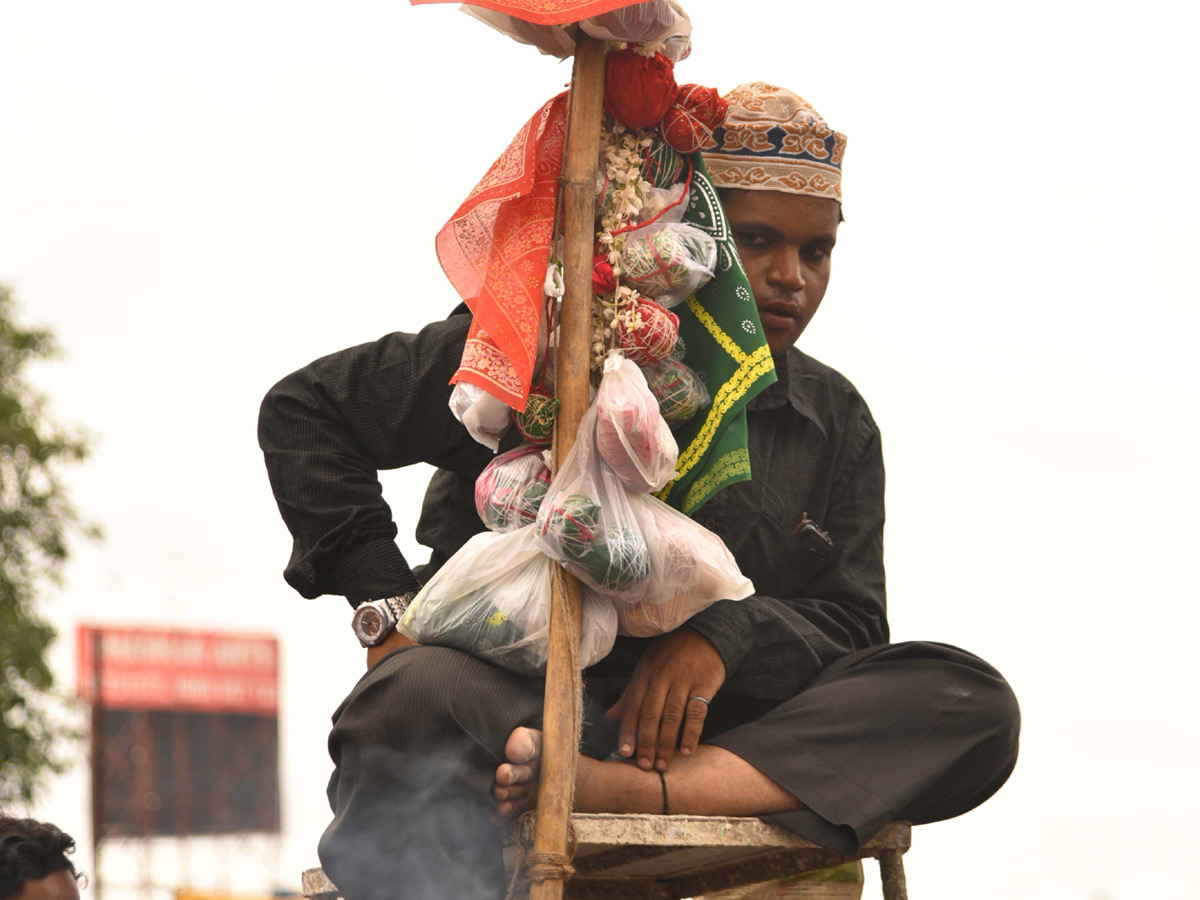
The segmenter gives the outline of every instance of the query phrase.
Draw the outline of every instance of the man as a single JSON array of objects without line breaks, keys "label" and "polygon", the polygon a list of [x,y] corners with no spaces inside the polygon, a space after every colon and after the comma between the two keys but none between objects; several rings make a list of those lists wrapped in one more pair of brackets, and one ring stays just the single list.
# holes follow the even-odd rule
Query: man
[{"label": "man", "polygon": [[74,852],[75,841],[52,824],[0,815],[0,900],[79,900],[76,871],[67,854]]},{"label": "man", "polygon": [[[719,601],[675,631],[652,639],[619,638],[611,655],[586,673],[586,723],[576,794],[578,811],[758,815],[836,850],[851,851],[889,819],[931,821],[959,814],[981,803],[1003,783],[1015,763],[1019,714],[1012,693],[996,670],[958,648],[928,643],[888,644],[882,554],[884,478],[879,433],[864,401],[846,379],[792,347],[817,310],[826,290],[841,213],[840,170],[844,141],[798,95],[756,83],[731,93],[729,118],[707,156],[780,378],[749,404],[750,480],[724,488],[695,513],[695,518],[722,537],[758,592],[741,602]],[[447,383],[458,364],[470,317],[458,311],[414,335],[393,335],[318,361],[280,382],[264,400],[259,436],[280,509],[296,540],[285,578],[305,596],[340,592],[353,604],[410,593],[481,526],[473,509],[473,481],[490,457],[446,411]],[[328,789],[335,816],[320,844],[321,863],[349,898],[496,898],[504,894],[497,823],[535,801],[543,685],[448,648],[416,646],[394,633],[368,651],[369,670],[336,713],[329,747],[337,768]],[[431,564],[414,575],[393,543],[396,531],[375,479],[376,470],[419,461],[439,466],[426,498],[417,538],[434,550]]]}]

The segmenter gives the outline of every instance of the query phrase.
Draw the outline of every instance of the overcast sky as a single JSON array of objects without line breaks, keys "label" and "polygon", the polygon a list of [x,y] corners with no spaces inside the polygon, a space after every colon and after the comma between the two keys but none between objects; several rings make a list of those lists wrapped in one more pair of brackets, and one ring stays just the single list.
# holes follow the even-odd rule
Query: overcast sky
[{"label": "overcast sky", "polygon": [[[1024,709],[1022,756],[1012,781],[989,804],[959,820],[919,829],[906,865],[916,898],[1104,900],[1200,896],[1197,682],[1194,672],[1200,387],[1200,308],[1193,261],[1200,234],[1194,3],[744,2],[693,1],[695,50],[676,75],[726,91],[742,81],[768,80],[797,89],[846,135],[845,211],[830,291],[800,347],[841,370],[864,392],[883,431],[889,479],[887,553],[893,638],[943,640],[978,652],[1010,677]],[[284,841],[271,877],[294,888],[326,823],[327,717],[363,669],[344,600],[302,601],[279,577],[291,543],[274,506],[254,436],[259,400],[278,378],[320,355],[446,314],[457,300],[437,265],[432,237],[528,116],[570,78],[570,67],[510,41],[448,7],[412,8],[402,1],[0,2],[0,280],[15,289],[26,322],[52,327],[67,355],[33,372],[61,419],[87,424],[95,436],[95,456],[69,477],[79,507],[105,527],[103,543],[77,546],[66,584],[47,604],[64,636],[53,656],[60,677],[73,683],[72,631],[78,621],[271,631],[283,641]],[[86,778],[82,764],[35,811],[80,837],[82,867],[90,870]],[[405,552],[423,560],[411,537],[425,472],[386,476]]]}]

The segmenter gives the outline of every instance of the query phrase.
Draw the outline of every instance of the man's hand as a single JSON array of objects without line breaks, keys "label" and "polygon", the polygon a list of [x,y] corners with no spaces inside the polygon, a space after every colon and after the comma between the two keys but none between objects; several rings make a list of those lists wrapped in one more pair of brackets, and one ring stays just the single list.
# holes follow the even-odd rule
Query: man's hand
[{"label": "man's hand", "polygon": [[398,631],[393,631],[383,643],[367,648],[367,665],[368,669],[388,653],[401,647],[418,645],[419,644]]},{"label": "man's hand", "polygon": [[684,756],[689,755],[697,748],[708,705],[695,697],[711,700],[725,680],[726,674],[723,662],[712,643],[692,628],[685,626],[657,638],[645,650],[620,698],[606,713],[607,718],[620,721],[619,754],[630,758],[636,749],[638,765],[643,769],[665,771],[674,755],[677,741]]}]

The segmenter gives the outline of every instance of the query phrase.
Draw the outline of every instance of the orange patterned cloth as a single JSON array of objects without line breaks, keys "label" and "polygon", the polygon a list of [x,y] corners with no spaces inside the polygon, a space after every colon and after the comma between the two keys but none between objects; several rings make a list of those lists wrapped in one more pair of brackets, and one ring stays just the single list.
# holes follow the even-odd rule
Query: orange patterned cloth
[{"label": "orange patterned cloth", "polygon": [[566,131],[566,93],[549,101],[533,116],[436,237],[436,248],[443,270],[474,315],[460,367],[450,381],[474,384],[516,409],[525,409],[535,366],[544,300],[544,284],[553,234]]},{"label": "orange patterned cloth", "polygon": [[[639,0],[473,0],[472,4],[536,24],[553,25],[572,23],[616,9],[632,5]],[[412,6],[433,3],[459,2],[459,0],[411,0]]]}]

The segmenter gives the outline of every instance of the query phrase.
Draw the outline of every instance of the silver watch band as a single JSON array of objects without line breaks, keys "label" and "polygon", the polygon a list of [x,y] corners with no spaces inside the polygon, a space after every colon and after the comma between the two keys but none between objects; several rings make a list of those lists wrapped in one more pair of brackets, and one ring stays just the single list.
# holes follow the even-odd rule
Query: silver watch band
[{"label": "silver watch band", "polygon": [[366,601],[356,608],[352,621],[352,629],[363,647],[375,646],[383,642],[394,631],[416,593],[411,592],[395,596]]}]

